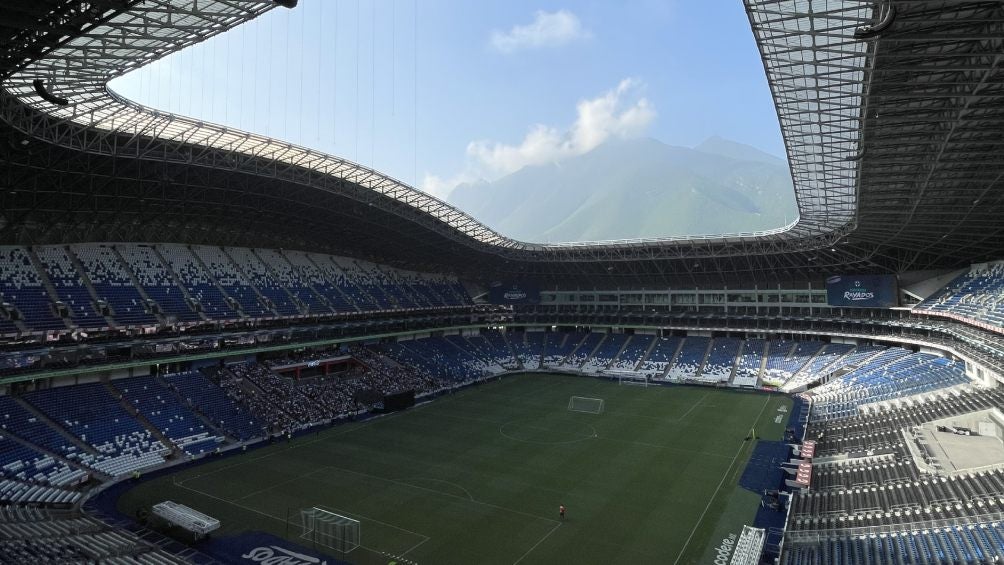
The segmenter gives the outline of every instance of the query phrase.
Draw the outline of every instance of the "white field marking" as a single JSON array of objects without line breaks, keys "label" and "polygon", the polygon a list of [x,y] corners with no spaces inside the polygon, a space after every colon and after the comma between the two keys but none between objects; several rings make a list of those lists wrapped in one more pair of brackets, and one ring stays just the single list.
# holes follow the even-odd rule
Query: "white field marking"
[{"label": "white field marking", "polygon": [[[440,404],[458,396],[462,396],[477,390],[477,387],[472,387],[456,394],[437,398],[437,402],[430,402],[415,407],[407,411],[397,412],[387,415],[375,416],[365,422],[339,430],[328,429],[326,434],[322,431],[321,436],[308,440],[299,440],[287,449],[297,449],[326,441],[331,438],[352,433],[360,429],[410,413],[425,409],[435,404]],[[249,464],[264,459],[285,453],[286,449],[276,449],[270,453],[250,458],[240,457],[240,461],[224,466],[177,481],[179,485],[189,481],[214,474],[229,469]]]},{"label": "white field marking", "polygon": [[[207,497],[265,517],[270,518],[284,524],[288,523],[285,518],[277,516],[210,494],[203,491],[178,484],[179,487]],[[422,542],[430,540],[431,537],[396,526],[375,520],[356,514],[358,516],[367,520],[385,525],[398,530],[425,538]],[[377,549],[362,545],[358,546],[376,554],[384,554],[382,550]]]},{"label": "white field marking", "polygon": [[[599,437],[596,429],[592,426],[588,424],[582,424],[592,429],[592,435],[579,437],[571,440],[551,442],[530,440],[514,437],[505,433],[504,429],[511,424],[516,424],[520,422],[519,420],[514,420],[500,425],[498,431],[502,436],[512,440],[517,441],[534,444],[545,445],[563,445],[582,442],[590,439],[594,439]],[[549,428],[545,428],[536,426],[525,426],[526,428],[531,429],[545,431],[553,431]]]},{"label": "white field marking", "polygon": [[[286,449],[276,449],[268,453],[254,457],[240,457],[238,462],[224,466],[178,481],[177,484],[181,485],[186,482],[215,474],[223,471],[252,463],[268,458],[285,453],[288,449],[296,449],[324,441],[330,438],[348,434],[381,421],[385,421],[405,413],[406,412],[397,412],[391,415],[375,417],[358,425],[335,431],[327,430],[331,432],[319,437],[308,440],[300,441]],[[413,411],[420,409],[427,405],[414,407]],[[277,446],[280,444],[273,444]],[[267,449],[267,447],[261,449]]]},{"label": "white field marking", "polygon": [[429,481],[441,483],[450,485],[455,487],[465,492],[467,496],[471,501],[475,501],[473,497],[469,491],[464,487],[456,483],[450,481],[432,478],[424,477],[413,477],[415,478],[401,479],[396,479],[400,482],[417,481]]},{"label": "white field marking", "polygon": [[463,420],[468,421],[472,421],[489,424],[498,425],[504,423],[498,421],[481,418],[478,418],[466,416],[460,416],[455,414],[443,413],[430,413],[425,416],[441,417],[446,418]]},{"label": "white field marking", "polygon": [[431,539],[432,538],[427,538],[425,539],[420,541],[402,553],[397,557],[402,558],[409,553],[421,545],[425,543]]},{"label": "white field marking", "polygon": [[355,516],[364,520],[379,524],[424,538],[427,542],[430,537],[420,533],[398,526],[369,517],[356,513],[340,509],[318,505],[314,507],[327,511],[348,516]]},{"label": "white field marking", "polygon": [[548,532],[540,539],[529,549],[512,564],[516,565],[519,563],[533,551],[562,525],[562,524],[559,520],[552,529]]},{"label": "white field marking", "polygon": [[268,486],[254,491],[234,499],[234,501],[240,501],[261,493],[271,490],[276,487],[295,481],[303,479],[327,469],[326,465],[325,467],[321,467],[289,479],[271,484]]},{"label": "white field marking", "polygon": [[396,479],[391,479],[349,469],[331,466],[329,468],[351,474],[353,474],[372,479],[400,485],[428,492],[439,495],[466,501],[508,512],[554,523],[561,523],[557,520],[544,517],[478,500],[469,500],[461,496],[432,489],[412,484]]},{"label": "white field marking", "polygon": [[686,449],[665,445],[616,438],[604,436],[597,436],[597,439],[633,445],[655,448],[701,456],[729,459],[728,455]]},{"label": "white field marking", "polygon": [[[694,534],[700,525],[710,507],[733,467],[747,440],[743,440],[740,444],[729,466],[723,475],[716,489],[710,498],[704,510],[696,522],[679,554],[672,565],[677,565],[682,557],[690,542]],[[768,394],[762,407],[752,424],[753,427],[759,420],[772,396]]]},{"label": "white field marking", "polygon": [[711,392],[707,392],[696,402],[682,415],[678,417],[675,421],[679,422],[684,420],[688,415],[704,401]]},{"label": "white field marking", "polygon": [[621,411],[605,410],[604,414],[612,415],[621,417],[645,419],[664,422],[674,422],[679,420],[671,418],[656,416],[652,416]]}]

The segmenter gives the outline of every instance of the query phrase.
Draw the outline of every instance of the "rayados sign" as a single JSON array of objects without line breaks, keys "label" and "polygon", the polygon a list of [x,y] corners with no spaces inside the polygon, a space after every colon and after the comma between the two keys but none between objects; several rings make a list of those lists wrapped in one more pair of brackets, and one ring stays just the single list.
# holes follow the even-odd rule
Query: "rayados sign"
[{"label": "rayados sign", "polygon": [[522,300],[527,298],[527,292],[517,289],[507,290],[503,295],[506,300]]},{"label": "rayados sign", "polygon": [[875,298],[875,293],[866,288],[862,289],[860,280],[854,282],[856,288],[852,290],[844,291],[844,298],[847,300],[856,301],[867,300],[871,300]]},{"label": "rayados sign", "polygon": [[261,546],[257,547],[242,555],[242,558],[264,565],[326,565],[326,561],[312,556],[291,551],[275,545],[266,546]]}]

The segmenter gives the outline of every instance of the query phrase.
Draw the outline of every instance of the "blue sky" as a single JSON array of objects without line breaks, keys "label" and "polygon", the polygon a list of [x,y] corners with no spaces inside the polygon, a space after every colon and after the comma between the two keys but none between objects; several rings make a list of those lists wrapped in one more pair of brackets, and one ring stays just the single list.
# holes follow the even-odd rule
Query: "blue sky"
[{"label": "blue sky", "polygon": [[116,80],[110,87],[137,102],[312,147],[367,165],[443,197],[456,182],[481,178],[492,180],[525,165],[579,154],[612,137],[650,136],[673,145],[693,146],[716,134],[783,157],[784,149],[764,73],[740,0],[577,0],[573,2],[441,0],[301,0],[295,10],[277,9],[243,26]]}]

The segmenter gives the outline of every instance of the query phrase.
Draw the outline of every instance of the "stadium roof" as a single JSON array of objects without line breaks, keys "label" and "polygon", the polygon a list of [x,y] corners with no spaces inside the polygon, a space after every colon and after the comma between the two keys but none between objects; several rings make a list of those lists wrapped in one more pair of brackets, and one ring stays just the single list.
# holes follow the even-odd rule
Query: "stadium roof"
[{"label": "stadium roof", "polygon": [[551,280],[586,280],[591,284],[817,280],[828,273],[852,271],[885,272],[951,268],[1004,255],[1004,196],[999,184],[1004,171],[1004,69],[1004,4],[997,2],[862,1],[852,0],[746,0],[746,7],[776,104],[796,191],[799,220],[779,230],[724,236],[542,245],[511,240],[445,203],[364,166],[284,142],[143,107],[106,89],[111,78],[236,26],[275,7],[273,1],[178,0],[10,1],[0,18],[0,120],[9,139],[0,146],[6,165],[0,173],[0,242],[32,244],[95,240],[148,240],[311,248],[346,252],[394,263],[486,276],[525,276]]}]

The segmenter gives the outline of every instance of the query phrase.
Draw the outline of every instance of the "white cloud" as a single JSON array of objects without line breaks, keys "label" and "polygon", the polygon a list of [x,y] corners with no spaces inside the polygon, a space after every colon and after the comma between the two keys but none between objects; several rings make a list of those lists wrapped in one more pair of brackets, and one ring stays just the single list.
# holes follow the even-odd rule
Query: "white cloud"
[{"label": "white cloud", "polygon": [[533,22],[526,25],[518,25],[511,28],[508,32],[494,31],[491,37],[491,44],[498,51],[506,54],[525,49],[531,49],[560,46],[574,41],[591,37],[591,33],[583,27],[581,22],[575,14],[565,9],[552,13],[537,11]]},{"label": "white cloud", "polygon": [[444,200],[458,185],[465,183],[471,183],[480,179],[470,171],[466,170],[449,177],[443,177],[426,172],[420,186],[421,190],[431,195]]},{"label": "white cloud", "polygon": [[570,127],[563,131],[556,127],[539,124],[532,126],[519,145],[510,145],[495,141],[481,140],[469,143],[466,150],[467,162],[465,169],[449,178],[426,174],[422,186],[422,190],[443,198],[458,184],[483,179],[496,179],[527,166],[552,162],[586,153],[610,139],[624,139],[643,135],[655,118],[657,113],[648,100],[639,94],[642,84],[632,79],[624,79],[613,89],[595,98],[578,101],[576,108],[577,118]]},{"label": "white cloud", "polygon": [[611,138],[631,138],[643,134],[657,114],[646,98],[637,96],[630,100],[640,87],[637,81],[625,79],[615,88],[596,98],[579,101],[577,105],[577,119],[567,131],[560,131],[556,128],[539,124],[533,126],[518,146],[489,141],[474,141],[467,146],[467,154],[474,162],[477,169],[482,170],[489,176],[496,177],[514,172],[525,166],[545,163],[586,153]]}]

